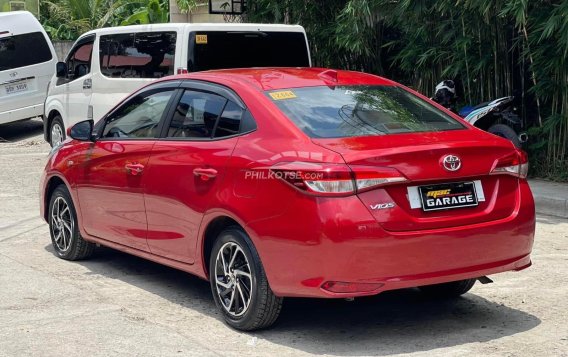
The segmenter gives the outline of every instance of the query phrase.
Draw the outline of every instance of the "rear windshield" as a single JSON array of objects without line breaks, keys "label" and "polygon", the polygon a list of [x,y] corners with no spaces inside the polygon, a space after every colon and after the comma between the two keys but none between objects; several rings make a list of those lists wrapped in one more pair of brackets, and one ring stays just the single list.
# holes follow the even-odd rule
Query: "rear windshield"
[{"label": "rear windshield", "polygon": [[33,32],[4,38],[0,38],[0,71],[8,70],[16,68],[23,67],[50,61],[52,58],[52,54],[49,46],[44,36],[41,32]]},{"label": "rear windshield", "polygon": [[418,97],[396,86],[322,86],[297,88],[267,92],[268,97],[300,128],[308,135],[315,138],[333,138],[382,135],[404,133],[441,131],[463,129],[463,125],[459,122]]},{"label": "rear windshield", "polygon": [[234,68],[265,67],[310,67],[309,58],[305,35],[299,32],[238,32],[207,31],[203,32],[192,33],[189,43],[188,70],[193,71]]}]

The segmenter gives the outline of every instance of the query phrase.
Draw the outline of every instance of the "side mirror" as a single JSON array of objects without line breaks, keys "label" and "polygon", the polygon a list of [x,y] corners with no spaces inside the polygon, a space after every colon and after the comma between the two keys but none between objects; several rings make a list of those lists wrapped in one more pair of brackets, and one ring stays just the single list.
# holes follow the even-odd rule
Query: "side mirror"
[{"label": "side mirror", "polygon": [[93,128],[93,120],[86,120],[78,123],[71,127],[69,131],[69,136],[73,139],[81,141],[93,141],[93,134],[92,136]]},{"label": "side mirror", "polygon": [[56,67],[56,77],[59,78],[66,78],[68,72],[67,65],[63,62],[57,62]]}]

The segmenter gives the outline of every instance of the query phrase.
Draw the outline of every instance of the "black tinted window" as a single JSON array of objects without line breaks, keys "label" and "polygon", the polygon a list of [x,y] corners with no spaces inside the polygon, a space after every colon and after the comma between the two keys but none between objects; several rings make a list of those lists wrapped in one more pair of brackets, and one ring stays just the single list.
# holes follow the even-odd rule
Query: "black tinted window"
[{"label": "black tinted window", "polygon": [[175,110],[168,132],[168,137],[173,138],[212,138],[215,125],[217,120],[226,103],[226,99],[220,96],[208,93],[193,91],[185,91]]},{"label": "black tinted window", "polygon": [[308,51],[305,37],[303,33],[278,32],[231,32],[211,31],[193,33],[190,38],[188,64],[189,71],[199,71],[215,69],[232,68],[265,67],[309,67]]},{"label": "black tinted window", "polygon": [[53,58],[48,44],[44,36],[41,32],[35,32],[3,38],[0,38],[0,71],[12,69],[20,67],[28,66],[49,61]]},{"label": "black tinted window", "polygon": [[68,72],[68,78],[72,80],[79,78],[89,73],[90,73],[91,68],[90,68],[93,44],[92,42],[88,42],[76,47],[70,55],[67,61]]},{"label": "black tinted window", "polygon": [[214,137],[219,138],[238,134],[239,133],[241,118],[243,114],[243,110],[238,105],[234,103],[229,101],[226,105],[224,110],[219,119],[217,126],[215,130]]},{"label": "black tinted window", "polygon": [[401,133],[451,130],[465,128],[462,124],[425,101],[398,87],[392,86],[339,86],[335,87],[321,86],[267,92],[267,96],[300,128],[309,136],[324,138],[381,135]]},{"label": "black tinted window", "polygon": [[154,138],[159,137],[158,126],[173,92],[173,90],[167,90],[148,94],[144,94],[136,97],[127,102],[111,115],[106,122],[102,137],[107,138]]},{"label": "black tinted window", "polygon": [[145,33],[117,34],[101,36],[100,41],[100,63],[101,71],[106,77],[123,78],[160,78],[174,73],[174,62],[176,38],[176,32],[149,32]]}]

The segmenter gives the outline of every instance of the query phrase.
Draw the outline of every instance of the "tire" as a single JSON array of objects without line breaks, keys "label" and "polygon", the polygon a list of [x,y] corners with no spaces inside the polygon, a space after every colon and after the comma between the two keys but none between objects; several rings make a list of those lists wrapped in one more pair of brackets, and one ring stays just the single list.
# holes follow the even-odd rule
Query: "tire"
[{"label": "tire", "polygon": [[[274,295],[270,287],[258,254],[250,239],[240,227],[231,227],[220,233],[213,246],[210,258],[209,271],[211,289],[216,305],[220,310],[226,323],[237,330],[248,331],[266,328],[274,324],[280,313],[283,299]],[[233,253],[236,257],[233,260]]]},{"label": "tire", "polygon": [[496,124],[489,127],[488,132],[506,139],[510,140],[517,148],[521,148],[521,142],[517,134],[514,129],[507,125],[503,124]]},{"label": "tire", "polygon": [[476,279],[469,279],[465,280],[433,285],[423,286],[418,288],[426,295],[430,297],[437,298],[453,298],[458,297],[466,293],[475,285]]},{"label": "tire", "polygon": [[85,241],[80,234],[78,226],[77,215],[69,192],[64,185],[59,185],[53,192],[50,198],[48,217],[49,223],[50,234],[53,247],[57,256],[63,259],[72,261],[84,259],[89,257],[93,254],[96,244]]},{"label": "tire", "polygon": [[66,139],[65,128],[61,116],[57,115],[52,120],[50,123],[49,132],[49,142],[52,147],[56,146],[60,142]]}]

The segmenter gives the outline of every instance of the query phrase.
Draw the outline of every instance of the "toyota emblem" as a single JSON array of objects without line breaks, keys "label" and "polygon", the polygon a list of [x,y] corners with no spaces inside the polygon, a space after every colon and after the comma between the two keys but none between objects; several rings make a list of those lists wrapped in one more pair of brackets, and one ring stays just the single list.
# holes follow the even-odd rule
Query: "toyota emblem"
[{"label": "toyota emblem", "polygon": [[458,156],[452,155],[447,155],[442,158],[442,164],[445,169],[452,172],[459,170],[461,167],[461,160]]}]

